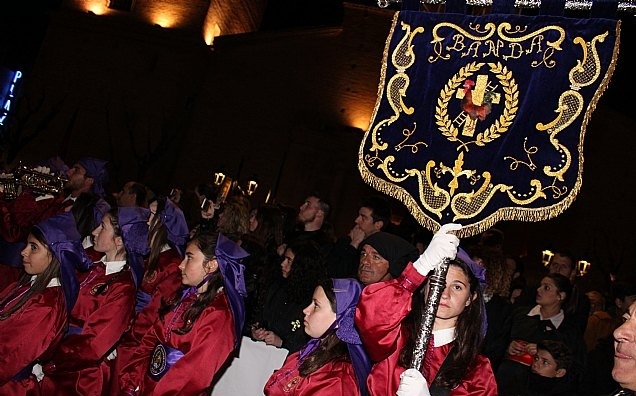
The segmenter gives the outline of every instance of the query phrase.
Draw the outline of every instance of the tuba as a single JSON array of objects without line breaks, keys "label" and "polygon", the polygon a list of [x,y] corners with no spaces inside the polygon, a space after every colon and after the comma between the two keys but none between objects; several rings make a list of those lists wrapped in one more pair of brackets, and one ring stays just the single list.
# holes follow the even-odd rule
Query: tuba
[{"label": "tuba", "polygon": [[27,187],[35,193],[39,195],[49,194],[56,195],[62,191],[67,180],[66,175],[61,175],[51,172],[51,169],[45,166],[28,167],[20,162],[12,172],[0,174],[0,192],[2,192],[5,200],[11,200],[17,198],[21,191],[21,187]]}]

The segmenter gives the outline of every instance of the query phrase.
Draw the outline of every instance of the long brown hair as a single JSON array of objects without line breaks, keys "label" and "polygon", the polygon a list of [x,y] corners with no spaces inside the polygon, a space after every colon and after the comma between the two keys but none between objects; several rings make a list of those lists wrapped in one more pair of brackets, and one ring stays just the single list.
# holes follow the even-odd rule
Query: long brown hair
[{"label": "long brown hair", "polygon": [[[462,311],[457,320],[455,331],[456,337],[454,344],[449,353],[443,366],[432,384],[449,389],[453,389],[460,384],[466,373],[472,368],[483,342],[482,323],[485,313],[483,301],[483,295],[478,280],[467,265],[459,259],[450,261],[450,265],[459,268],[468,277],[470,293],[473,298],[472,302]],[[404,322],[408,329],[408,339],[400,354],[399,364],[408,368],[410,364],[415,344],[416,333],[420,326],[421,320],[421,312],[424,302],[424,288],[428,286],[428,282],[413,295],[412,309]]]},{"label": "long brown hair", "polygon": [[168,243],[168,230],[161,218],[161,214],[164,210],[166,205],[166,197],[160,197],[156,200],[157,204],[156,211],[149,226],[148,240],[150,245],[150,253],[148,258],[144,275],[144,280],[150,277],[155,273],[163,246]]},{"label": "long brown hair", "polygon": [[[318,347],[303,361],[299,367],[299,374],[304,377],[309,375],[325,365],[327,363],[333,360],[343,357],[349,358],[348,350],[346,344],[337,337],[336,333],[336,329],[330,329],[322,338]],[[333,281],[330,279],[325,279],[318,284],[318,287],[322,287],[329,302],[333,312],[336,312],[336,297],[333,288]]]},{"label": "long brown hair", "polygon": [[[181,335],[188,333],[192,328],[204,309],[213,301],[222,285],[223,278],[221,273],[218,269],[211,277],[208,282],[208,286],[207,290],[199,294],[197,300],[183,313],[184,325],[174,332]],[[210,261],[216,258],[216,246],[218,237],[218,233],[204,233],[196,235],[190,242],[198,247],[204,255],[205,262]],[[162,300],[162,305],[158,311],[160,319],[163,321],[166,314],[175,309],[181,302],[184,293],[187,287],[183,286],[173,299],[168,301]]]},{"label": "long brown hair", "polygon": [[5,305],[10,303],[15,296],[14,292],[21,287],[30,282],[32,276],[24,271],[14,289],[5,296],[0,302],[0,320],[4,320],[8,318],[14,313],[22,308],[29,300],[33,296],[45,289],[53,278],[59,277],[60,273],[60,264],[58,260],[50,250],[45,237],[41,230],[34,226],[31,231],[31,235],[47,249],[51,257],[51,263],[42,273],[37,276],[33,284],[26,293],[21,296],[16,303],[8,309],[4,311]]}]

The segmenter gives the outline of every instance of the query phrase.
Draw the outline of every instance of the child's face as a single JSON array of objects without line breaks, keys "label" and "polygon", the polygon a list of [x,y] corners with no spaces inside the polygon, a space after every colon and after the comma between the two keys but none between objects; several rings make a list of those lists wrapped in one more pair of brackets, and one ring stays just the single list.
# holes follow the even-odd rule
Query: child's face
[{"label": "child's face", "polygon": [[565,373],[565,369],[558,369],[556,362],[548,351],[542,349],[538,349],[533,362],[531,368],[534,373],[544,377],[554,378],[555,377],[562,377]]}]

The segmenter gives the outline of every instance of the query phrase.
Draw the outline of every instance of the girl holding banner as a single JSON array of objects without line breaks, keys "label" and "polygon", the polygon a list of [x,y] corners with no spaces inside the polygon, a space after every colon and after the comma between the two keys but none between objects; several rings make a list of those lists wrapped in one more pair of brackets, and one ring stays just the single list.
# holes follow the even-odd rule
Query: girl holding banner
[{"label": "girl holding banner", "polygon": [[455,258],[460,240],[448,231],[458,230],[461,226],[454,224],[441,226],[426,250],[415,263],[409,263],[399,278],[367,286],[364,290],[357,308],[356,321],[364,344],[371,358],[375,362],[367,382],[371,395],[425,396],[430,395],[467,395],[492,396],[497,395],[497,385],[488,359],[478,354],[483,338],[485,313],[479,277],[483,277],[483,270],[466,257],[467,263],[459,259],[450,260],[446,282],[434,320],[432,331],[432,347],[424,358],[421,370],[416,368],[407,369],[413,355],[419,317],[422,305],[420,286],[425,285],[423,294],[427,294],[427,280],[430,272],[446,258]]}]

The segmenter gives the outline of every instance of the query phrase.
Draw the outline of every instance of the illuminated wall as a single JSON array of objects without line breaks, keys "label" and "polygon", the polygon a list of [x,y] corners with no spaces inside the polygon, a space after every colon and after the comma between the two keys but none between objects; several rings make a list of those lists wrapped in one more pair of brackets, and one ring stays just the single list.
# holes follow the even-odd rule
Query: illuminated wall
[{"label": "illuminated wall", "polygon": [[130,11],[122,11],[109,8],[110,0],[64,0],[63,7],[69,9],[73,9],[102,16],[121,17],[129,17],[139,19],[150,25],[158,25],[164,28],[179,29],[194,31],[201,31],[202,37],[208,45],[212,44],[214,37],[253,32],[257,31],[261,23],[267,0],[234,0],[230,2],[222,2],[206,0],[133,0]]}]

